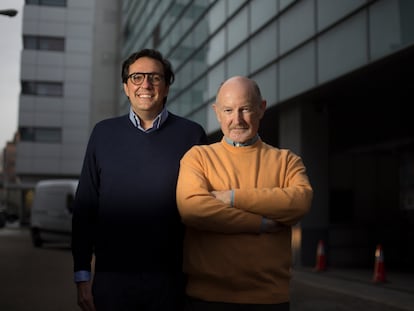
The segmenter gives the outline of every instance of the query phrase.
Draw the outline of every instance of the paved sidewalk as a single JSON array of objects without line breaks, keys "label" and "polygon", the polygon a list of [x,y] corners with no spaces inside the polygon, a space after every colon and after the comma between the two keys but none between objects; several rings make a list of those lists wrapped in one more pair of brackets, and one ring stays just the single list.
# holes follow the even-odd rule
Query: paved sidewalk
[{"label": "paved sidewalk", "polygon": [[[312,268],[298,267],[293,268],[293,275],[292,282],[308,285],[322,290],[334,292],[367,301],[367,305],[371,305],[370,302],[374,302],[383,306],[382,310],[414,311],[414,273],[397,273],[390,271],[386,271],[387,282],[383,283],[372,283],[373,274],[373,270],[341,269],[328,268],[325,272],[315,272]],[[15,223],[0,229],[0,236],[19,235],[30,235],[29,231],[27,227],[21,227]],[[336,308],[326,308],[322,310],[343,310]]]},{"label": "paved sidewalk", "polygon": [[6,223],[6,225],[4,227],[0,228],[0,236],[6,236],[24,234],[30,234],[29,227],[23,227],[16,221],[17,222],[10,223]]},{"label": "paved sidewalk", "polygon": [[349,269],[328,269],[322,272],[315,272],[310,268],[295,268],[293,272],[293,281],[307,284],[315,287],[340,293],[369,301],[378,303],[400,310],[414,311],[414,274],[408,274],[388,272],[386,276],[388,282],[380,283],[372,283],[373,271]]}]

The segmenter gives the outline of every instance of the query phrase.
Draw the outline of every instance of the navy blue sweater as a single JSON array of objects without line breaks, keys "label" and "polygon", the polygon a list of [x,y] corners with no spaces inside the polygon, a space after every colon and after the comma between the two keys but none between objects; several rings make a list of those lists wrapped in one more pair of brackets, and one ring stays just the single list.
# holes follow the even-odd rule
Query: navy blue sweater
[{"label": "navy blue sweater", "polygon": [[74,204],[72,232],[72,249],[75,271],[92,269],[90,265],[92,253],[96,255],[95,270],[116,272],[165,271],[176,271],[181,268],[181,262],[183,227],[181,223],[176,205],[176,184],[179,168],[179,161],[186,151],[194,145],[206,143],[206,134],[201,126],[193,122],[169,113],[167,120],[157,131],[145,133],[134,126],[127,115],[102,121],[97,124],[93,130],[88,144]]}]

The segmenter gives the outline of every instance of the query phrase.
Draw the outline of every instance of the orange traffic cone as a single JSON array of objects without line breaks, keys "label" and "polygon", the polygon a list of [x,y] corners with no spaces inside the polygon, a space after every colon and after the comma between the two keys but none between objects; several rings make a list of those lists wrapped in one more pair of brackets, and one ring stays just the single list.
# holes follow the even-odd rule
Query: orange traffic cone
[{"label": "orange traffic cone", "polygon": [[323,240],[319,240],[317,248],[316,259],[316,264],[314,270],[318,272],[326,270],[326,259],[325,248]]},{"label": "orange traffic cone", "polygon": [[375,262],[373,278],[373,282],[377,283],[386,282],[384,259],[384,258],[382,246],[381,244],[378,244],[375,253]]}]

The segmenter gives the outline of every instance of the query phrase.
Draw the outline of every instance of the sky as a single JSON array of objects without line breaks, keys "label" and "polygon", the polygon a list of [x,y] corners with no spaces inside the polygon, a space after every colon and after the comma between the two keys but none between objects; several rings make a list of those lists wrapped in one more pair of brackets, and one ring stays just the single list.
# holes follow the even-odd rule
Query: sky
[{"label": "sky", "polygon": [[11,9],[16,9],[19,13],[14,17],[9,17],[5,15],[0,15],[0,104],[0,152],[5,146],[8,141],[12,141],[14,135],[17,130],[18,112],[18,106],[20,90],[20,59],[22,48],[22,21],[24,0],[0,0],[0,10]]}]

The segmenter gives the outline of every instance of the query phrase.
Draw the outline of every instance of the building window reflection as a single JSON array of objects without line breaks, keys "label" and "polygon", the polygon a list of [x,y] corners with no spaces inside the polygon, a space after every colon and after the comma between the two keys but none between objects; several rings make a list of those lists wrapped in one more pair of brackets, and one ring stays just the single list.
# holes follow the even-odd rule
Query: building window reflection
[{"label": "building window reflection", "polygon": [[43,96],[47,96],[62,97],[63,95],[63,83],[61,82],[51,82],[31,81],[22,81],[22,94],[27,95]]},{"label": "building window reflection", "polygon": [[65,0],[26,0],[25,3],[26,4],[40,5],[49,6],[55,6],[66,7],[67,5],[67,1]]},{"label": "building window reflection", "polygon": [[53,143],[61,143],[62,139],[62,132],[61,128],[43,127],[20,127],[19,130],[20,138],[22,142],[32,142]]},{"label": "building window reflection", "polygon": [[25,50],[36,50],[59,51],[64,51],[65,49],[65,42],[64,38],[56,37],[36,36],[28,35],[24,35],[23,40],[23,46]]}]

